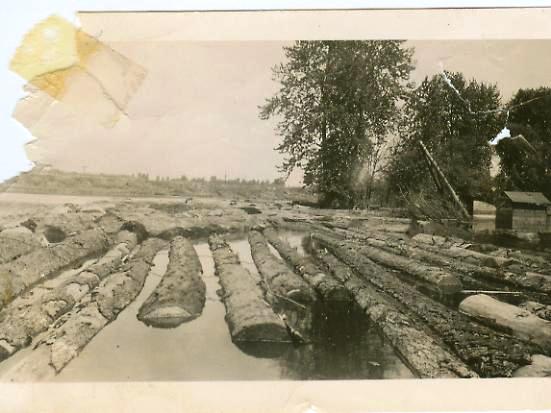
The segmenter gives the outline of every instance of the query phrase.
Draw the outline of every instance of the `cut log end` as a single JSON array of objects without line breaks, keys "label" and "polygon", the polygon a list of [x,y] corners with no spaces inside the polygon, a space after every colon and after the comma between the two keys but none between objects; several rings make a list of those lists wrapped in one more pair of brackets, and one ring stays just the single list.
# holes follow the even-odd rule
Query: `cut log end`
[{"label": "cut log end", "polygon": [[183,323],[191,321],[200,316],[200,313],[191,313],[182,307],[176,306],[169,306],[155,309],[144,314],[138,314],[138,319],[148,326],[160,328],[173,328],[177,327]]},{"label": "cut log end", "polygon": [[269,322],[270,321],[262,323],[255,323],[241,328],[235,331],[233,335],[233,341],[238,342],[252,342],[275,343],[287,343],[292,342],[285,326],[283,323]]}]

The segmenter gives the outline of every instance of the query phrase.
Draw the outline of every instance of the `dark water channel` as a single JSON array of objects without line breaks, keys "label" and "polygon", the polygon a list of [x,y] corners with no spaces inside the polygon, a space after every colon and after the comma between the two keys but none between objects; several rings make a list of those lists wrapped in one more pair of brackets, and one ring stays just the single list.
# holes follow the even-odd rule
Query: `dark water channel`
[{"label": "dark water channel", "polygon": [[[72,362],[56,377],[55,381],[129,381],[216,380],[343,379],[410,378],[412,374],[364,316],[355,310],[345,314],[319,315],[315,321],[317,334],[315,342],[307,345],[277,344],[264,343],[237,347],[232,341],[224,319],[225,309],[216,292],[220,287],[214,272],[214,264],[207,243],[196,244],[196,250],[202,263],[204,280],[207,286],[207,300],[203,313],[199,318],[172,329],[163,329],[146,326],[135,317],[139,308],[160,280],[168,262],[168,253],[165,249],[156,256],[152,270],[141,293],[135,301],[125,309],[113,323],[104,328]],[[255,278],[259,276],[253,263],[247,239],[241,239],[230,243],[234,251],[238,253],[243,264]],[[300,246],[300,236],[288,233],[287,238],[294,246]]]}]

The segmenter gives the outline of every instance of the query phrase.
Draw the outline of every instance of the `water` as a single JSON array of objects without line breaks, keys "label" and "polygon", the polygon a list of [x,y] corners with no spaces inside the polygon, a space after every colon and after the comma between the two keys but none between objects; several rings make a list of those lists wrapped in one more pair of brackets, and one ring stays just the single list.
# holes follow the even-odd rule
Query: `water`
[{"label": "water", "polygon": [[[126,308],[113,323],[104,328],[72,362],[56,377],[55,381],[128,381],[219,380],[333,379],[357,379],[410,378],[412,374],[364,316],[355,312],[349,315],[337,315],[327,320],[317,320],[319,325],[316,343],[300,346],[265,343],[238,347],[232,341],[224,319],[225,309],[216,292],[220,287],[214,272],[214,265],[208,246],[203,243],[195,246],[202,264],[207,291],[207,301],[202,315],[198,318],[173,329],[163,329],[146,326],[136,318],[137,311],[144,300],[148,297],[160,280],[168,262],[168,251],[162,251],[155,257],[154,265],[142,291],[135,301]],[[247,241],[242,239],[229,243],[254,278],[259,277],[253,262]],[[287,237],[293,245],[300,244],[300,238],[296,236]]]}]

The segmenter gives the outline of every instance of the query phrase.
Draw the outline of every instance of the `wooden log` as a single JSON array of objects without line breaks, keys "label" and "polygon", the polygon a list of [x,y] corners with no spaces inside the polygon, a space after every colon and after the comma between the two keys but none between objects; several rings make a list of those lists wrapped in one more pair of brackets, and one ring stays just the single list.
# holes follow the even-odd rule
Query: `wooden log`
[{"label": "wooden log", "polygon": [[202,278],[202,267],[193,245],[188,239],[178,236],[171,241],[168,267],[160,282],[152,293],[143,303],[138,312],[138,319],[148,325],[156,327],[171,328],[192,320],[200,316],[206,300],[206,286]]},{"label": "wooden log", "polygon": [[509,377],[520,367],[530,364],[532,355],[541,353],[542,349],[538,346],[472,321],[468,316],[439,303],[420,293],[414,288],[404,283],[394,275],[372,261],[362,254],[356,243],[346,240],[340,240],[320,234],[312,233],[312,239],[328,250],[349,266],[380,291],[385,293],[404,306],[405,310],[419,318],[433,331],[468,365],[482,377]]},{"label": "wooden log", "polygon": [[551,305],[547,305],[540,303],[532,301],[527,301],[520,304],[519,307],[527,310],[541,318],[545,320],[551,321]]},{"label": "wooden log", "polygon": [[[551,276],[550,276],[529,271],[516,271],[518,272],[509,271],[505,268],[501,268],[489,269],[488,267],[480,266],[475,273],[490,280],[505,283],[531,291],[549,294],[551,293]],[[414,243],[415,246],[438,254],[447,255],[446,249],[441,248],[421,243]],[[461,257],[456,257],[454,258],[458,259]]]},{"label": "wooden log", "polygon": [[105,251],[109,245],[109,240],[105,233],[98,229],[92,229],[72,236],[59,243],[36,249],[10,262],[0,265],[0,309],[28,288],[40,281],[58,274],[68,268],[78,266],[87,258]]},{"label": "wooden log", "polygon": [[96,289],[85,295],[74,308],[54,322],[36,344],[30,354],[17,363],[5,374],[4,379],[12,381],[33,381],[50,379],[63,370],[70,361],[75,358],[97,333],[116,318],[120,312],[134,300],[140,292],[151,267],[154,256],[166,245],[165,241],[154,238],[149,238],[142,243],[136,252],[132,254],[128,262],[116,273],[105,278]]},{"label": "wooden log", "polygon": [[307,282],[288,268],[283,261],[274,256],[270,251],[265,237],[259,231],[250,231],[248,239],[251,247],[251,254],[254,262],[262,278],[261,285],[265,292],[265,297],[276,313],[284,314],[284,321],[292,333],[294,337],[302,341],[311,341],[313,332],[312,328],[313,319],[316,308],[317,297],[314,291]]},{"label": "wooden log", "polygon": [[0,361],[4,360],[29,344],[35,336],[48,329],[49,325],[71,309],[81,298],[98,285],[105,276],[115,271],[123,262],[130,252],[137,244],[137,238],[124,233],[118,238],[125,240],[111,249],[95,263],[78,272],[59,283],[51,286],[46,282],[32,289],[18,297],[7,305],[0,313]]},{"label": "wooden log", "polygon": [[362,246],[359,250],[366,256],[372,260],[380,264],[406,273],[416,278],[435,286],[437,290],[443,294],[453,294],[458,292],[462,289],[462,285],[459,279],[451,273],[438,267],[430,266],[400,255],[386,251],[377,247],[372,246]]},{"label": "wooden log", "polygon": [[514,373],[513,377],[551,377],[551,358],[543,355],[532,355],[532,361],[530,365],[522,367]]},{"label": "wooden log", "polygon": [[529,311],[507,303],[502,302],[485,294],[478,294],[466,298],[460,303],[459,310],[475,319],[509,329],[514,335],[526,340],[534,342],[547,352],[551,353],[551,322],[538,317]]},{"label": "wooden log", "polygon": [[217,236],[210,236],[209,245],[213,255],[216,273],[219,278],[223,292],[222,297],[226,310],[226,319],[233,342],[290,342],[291,340],[284,323],[280,317],[276,315],[270,306],[265,300],[263,291],[248,270],[241,265],[238,257],[224,240]]},{"label": "wooden log", "polygon": [[278,252],[282,258],[318,292],[325,303],[350,303],[351,297],[347,289],[338,281],[329,274],[323,272],[309,256],[301,256],[296,249],[291,246],[288,242],[278,236],[277,232],[272,228],[267,228],[263,229],[263,233],[266,238]]},{"label": "wooden log", "polygon": [[383,295],[356,274],[347,266],[330,253],[311,246],[309,250],[317,259],[321,261],[334,276],[345,285],[354,297],[359,306],[363,309],[369,318],[375,323],[386,338],[416,376],[423,378],[463,377],[479,377],[473,371],[454,355],[442,346],[429,334],[423,329],[418,327],[418,323],[407,314],[397,308]]},{"label": "wooden log", "polygon": [[13,228],[8,228],[0,231],[0,264],[11,261],[36,249],[44,246],[40,238],[29,229],[25,227],[17,227]]}]

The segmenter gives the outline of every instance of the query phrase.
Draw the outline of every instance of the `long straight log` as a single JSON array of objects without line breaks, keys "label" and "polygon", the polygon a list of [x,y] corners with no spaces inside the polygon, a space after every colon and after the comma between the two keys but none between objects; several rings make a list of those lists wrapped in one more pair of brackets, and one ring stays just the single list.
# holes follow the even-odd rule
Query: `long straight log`
[{"label": "long straight log", "polygon": [[318,260],[324,264],[338,280],[342,282],[353,295],[359,305],[376,325],[416,376],[424,378],[463,377],[479,377],[473,371],[454,355],[437,343],[435,339],[421,329],[416,326],[416,322],[409,315],[398,309],[382,294],[357,275],[347,266],[330,253],[311,246],[309,250]]},{"label": "long straight log", "polygon": [[535,315],[529,311],[510,304],[505,303],[484,294],[477,294],[466,298],[460,303],[459,310],[476,319],[509,329],[514,335],[537,344],[549,354],[551,351],[551,322],[543,319]]},{"label": "long straight log", "polygon": [[202,272],[201,264],[192,243],[188,239],[178,236],[171,241],[168,267],[160,282],[152,293],[143,303],[138,312],[138,319],[148,325],[156,327],[176,327],[181,324],[192,320],[200,316],[206,300],[206,286],[201,276]]},{"label": "long straight log", "polygon": [[266,298],[276,313],[284,314],[286,324],[298,339],[304,341],[310,341],[312,337],[312,324],[317,302],[316,293],[304,279],[290,270],[285,263],[272,254],[264,236],[259,231],[249,231],[249,240],[253,261],[258,269],[263,281],[261,285],[264,289]]},{"label": "long straight log", "polygon": [[267,228],[263,229],[263,234],[272,246],[277,250],[281,257],[317,291],[326,303],[345,303],[351,301],[351,297],[347,289],[339,282],[329,274],[321,270],[309,256],[301,256],[296,249],[291,246],[288,242],[278,236],[277,232],[272,228]]},{"label": "long straight log", "polygon": [[265,300],[263,291],[248,270],[241,265],[238,257],[224,240],[216,236],[211,236],[208,241],[214,260],[216,273],[219,278],[223,291],[222,299],[226,309],[226,319],[233,342],[291,342],[290,338],[285,325],[281,318],[276,314]]},{"label": "long straight log", "polygon": [[404,283],[394,275],[372,261],[362,254],[362,248],[355,243],[349,241],[332,238],[325,235],[313,233],[313,239],[355,270],[379,290],[387,294],[399,302],[409,311],[425,322],[461,359],[483,377],[509,377],[520,367],[531,363],[531,355],[541,353],[541,349],[536,345],[531,344],[512,336],[494,330],[484,325],[473,322],[469,317],[443,305],[420,293],[414,288]]},{"label": "long straight log", "polygon": [[75,358],[92,339],[98,333],[108,324],[117,318],[118,314],[135,299],[140,292],[151,267],[154,256],[166,245],[165,241],[154,238],[149,238],[142,243],[136,252],[132,254],[128,262],[115,273],[106,277],[97,288],[85,295],[73,309],[61,317],[49,327],[45,335],[36,344],[30,354],[12,367],[2,379],[16,381],[30,381],[50,379],[61,372],[71,360]]},{"label": "long straight log", "polygon": [[438,267],[427,265],[403,256],[385,251],[377,247],[370,246],[364,247],[360,248],[363,255],[380,264],[406,273],[416,278],[434,285],[442,294],[453,294],[458,292],[462,289],[462,285],[459,279],[451,273]]},{"label": "long straight log", "polygon": [[80,264],[87,258],[105,251],[109,245],[109,240],[105,233],[98,229],[91,229],[68,238],[60,243],[36,249],[12,261],[0,265],[0,309],[24,291],[39,281],[56,275],[66,269]]},{"label": "long straight log", "polygon": [[98,261],[64,280],[51,286],[46,282],[32,289],[18,297],[7,305],[0,313],[0,361],[4,360],[29,344],[35,336],[48,329],[49,325],[71,309],[86,294],[98,285],[105,276],[113,272],[121,265],[132,249],[136,247],[137,241],[136,235],[123,230],[116,238],[123,241],[112,248],[102,257]]}]

